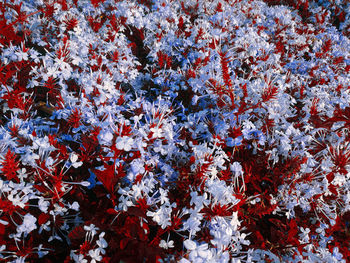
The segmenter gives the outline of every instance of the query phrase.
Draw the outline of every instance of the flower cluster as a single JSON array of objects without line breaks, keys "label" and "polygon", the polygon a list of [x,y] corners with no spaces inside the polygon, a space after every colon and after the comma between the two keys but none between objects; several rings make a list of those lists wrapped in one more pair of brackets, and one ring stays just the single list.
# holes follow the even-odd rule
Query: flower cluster
[{"label": "flower cluster", "polygon": [[184,1],[162,0],[9,0],[0,3],[0,262],[287,262],[350,262],[350,39],[350,5],[347,1],[329,0],[233,0],[188,0]]}]

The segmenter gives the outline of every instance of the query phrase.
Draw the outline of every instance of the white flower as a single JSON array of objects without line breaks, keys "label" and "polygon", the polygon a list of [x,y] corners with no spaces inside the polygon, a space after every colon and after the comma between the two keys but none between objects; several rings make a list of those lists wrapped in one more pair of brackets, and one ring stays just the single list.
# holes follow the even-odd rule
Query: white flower
[{"label": "white flower", "polygon": [[69,66],[66,66],[63,70],[62,68],[61,74],[64,79],[67,80],[71,77],[72,72],[72,68],[68,65],[70,64],[66,64]]},{"label": "white flower", "polygon": [[76,255],[78,254],[75,254],[72,250],[70,256],[75,262],[80,263],[85,263],[89,262],[84,258],[84,255],[80,254]]},{"label": "white flower", "polygon": [[16,258],[17,259],[11,262],[18,263],[25,263],[25,257],[24,257],[20,256],[22,257]]},{"label": "white flower", "polygon": [[42,76],[43,80],[46,81],[50,78],[49,77],[57,78],[57,76],[58,70],[57,72],[57,67],[46,67],[47,71],[47,73],[43,73]]},{"label": "white flower", "polygon": [[300,237],[302,242],[304,243],[308,243],[309,241],[309,236],[310,230],[311,229],[307,228],[300,227],[301,234],[300,232],[299,237]]},{"label": "white flower", "polygon": [[172,211],[172,208],[168,206],[166,204],[162,206],[155,212],[148,211],[146,215],[153,218],[152,219],[152,220],[161,226],[162,229],[165,229],[166,227],[171,225],[171,222],[170,215]]},{"label": "white flower", "polygon": [[157,126],[155,127],[150,129],[153,134],[152,138],[158,138],[162,137],[162,129]]},{"label": "white flower", "polygon": [[130,151],[132,147],[134,142],[133,138],[126,136],[121,136],[123,137],[118,137],[116,141],[116,145],[117,149],[126,151]]},{"label": "white flower", "polygon": [[51,157],[49,157],[45,159],[45,163],[46,167],[51,168],[54,164],[55,160]]},{"label": "white flower", "polygon": [[242,175],[243,173],[242,167],[240,163],[239,162],[235,162],[230,165],[230,170],[234,173],[235,173],[236,176]]},{"label": "white flower", "polygon": [[39,60],[39,55],[40,55],[36,50],[32,49],[30,51],[31,54],[30,55],[32,59],[33,59],[35,63],[39,63],[40,59]]},{"label": "white flower", "polygon": [[47,136],[41,138],[30,135],[30,136],[33,140],[33,149],[38,149],[39,151],[39,155],[42,156],[43,156],[45,152],[49,152],[55,150],[55,147],[54,147],[50,144],[49,139]]},{"label": "white flower", "polygon": [[240,225],[240,221],[238,219],[238,212],[233,212],[231,222],[230,220],[230,225],[231,225],[234,231],[236,231]]},{"label": "white flower", "polygon": [[26,165],[35,166],[37,163],[35,161],[41,158],[40,157],[39,155],[35,153],[30,151],[26,151],[24,156],[22,156],[22,163]]},{"label": "white flower", "polygon": [[189,239],[188,239],[184,241],[184,245],[187,250],[195,250],[197,247],[196,243],[193,241]]},{"label": "white flower", "polygon": [[99,134],[99,137],[101,144],[108,145],[108,146],[111,145],[113,138],[113,134],[109,131],[104,131]]},{"label": "white flower", "polygon": [[162,142],[158,140],[158,142],[157,140],[154,144],[154,151],[163,155],[166,155],[168,152],[166,148],[166,146],[165,148],[163,144],[162,146]]},{"label": "white flower", "polygon": [[[17,171],[18,177],[22,181],[28,177],[28,174],[25,172],[27,172],[25,168],[23,168]],[[1,185],[0,187],[1,189]]]},{"label": "white flower", "polygon": [[79,64],[83,63],[83,60],[78,56],[74,56],[72,60],[72,64],[78,66]]},{"label": "white flower", "polygon": [[84,230],[85,230],[91,233],[92,236],[95,236],[97,232],[97,231],[100,229],[93,224],[88,225],[90,226],[84,226]]},{"label": "white flower", "polygon": [[339,254],[339,248],[337,247],[336,246],[333,250],[333,257],[337,258],[336,259],[336,260],[341,261],[343,256],[340,252]]},{"label": "white flower", "polygon": [[39,208],[42,212],[47,213],[48,209],[48,208],[50,204],[49,202],[44,200],[44,198],[40,198],[38,202],[38,204]]},{"label": "white flower", "polygon": [[161,211],[160,209],[155,212],[148,211],[146,215],[153,218],[152,219],[152,220],[157,223],[160,224],[161,222]]},{"label": "white flower", "polygon": [[30,214],[26,214],[23,219],[23,221],[21,225],[17,227],[17,232],[20,234],[24,233],[27,234],[31,232],[32,231],[37,228],[36,222],[37,220],[34,216]]},{"label": "white flower", "polygon": [[103,238],[105,234],[105,232],[101,232],[103,233],[100,233],[99,238],[100,239],[96,241],[96,243],[98,246],[99,247],[98,250],[100,250],[101,254],[105,254],[105,252],[104,248],[108,247],[108,244],[104,238]]},{"label": "white flower", "polygon": [[243,172],[241,164],[238,162],[234,162],[234,163],[230,165],[230,169],[234,174],[234,182],[233,182],[235,187],[238,187],[240,184],[240,177],[242,181],[242,186],[241,184],[240,189],[245,189],[245,186]]},{"label": "white flower", "polygon": [[130,165],[131,170],[134,176],[138,175],[139,174],[144,174],[145,170],[145,165],[143,160],[141,159],[136,159],[132,161]]},{"label": "white flower", "polygon": [[201,213],[198,213],[198,210],[190,209],[191,216],[184,222],[183,227],[184,230],[189,230],[191,235],[201,230],[200,227],[203,216]]},{"label": "white flower", "polygon": [[195,205],[196,209],[201,209],[205,206],[209,205],[210,201],[207,198],[207,193],[204,193],[203,196],[199,196],[197,192],[191,192],[190,194],[191,198],[190,205]]},{"label": "white flower", "polygon": [[174,241],[172,240],[168,241],[168,242],[164,240],[161,240],[159,246],[160,247],[166,249],[173,248],[174,246]]},{"label": "white flower", "polygon": [[17,57],[18,61],[19,61],[26,60],[24,61],[28,60],[28,55],[27,53],[22,51],[19,51],[15,53]]},{"label": "white flower", "polygon": [[169,200],[167,196],[168,192],[161,188],[159,190],[160,195],[159,199],[160,197],[161,204],[168,203],[169,203]]},{"label": "white flower", "polygon": [[70,208],[76,211],[79,211],[79,203],[75,201],[76,202],[73,202],[70,206]]},{"label": "white flower", "polygon": [[207,242],[196,247],[196,249],[192,251],[191,252],[189,256],[190,259],[194,262],[202,261],[203,260],[208,261],[212,259],[212,252],[208,249],[208,245]]},{"label": "white flower", "polygon": [[74,168],[78,168],[78,167],[82,166],[83,162],[79,161],[80,162],[77,162],[78,158],[78,155],[74,153],[73,152],[70,156],[70,158],[72,165]]},{"label": "white flower", "polygon": [[127,211],[128,207],[133,206],[133,204],[130,200],[130,198],[123,195],[121,195],[119,199],[118,209],[125,211]]},{"label": "white flower", "polygon": [[100,255],[100,251],[99,249],[95,249],[93,250],[89,250],[89,256],[92,258],[91,263],[96,263],[94,262],[100,261],[102,260],[102,256]]}]

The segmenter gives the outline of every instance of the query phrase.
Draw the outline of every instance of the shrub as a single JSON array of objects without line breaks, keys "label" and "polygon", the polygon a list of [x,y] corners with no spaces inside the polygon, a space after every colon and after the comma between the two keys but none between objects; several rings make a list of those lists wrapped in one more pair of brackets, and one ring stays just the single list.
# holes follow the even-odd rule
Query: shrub
[{"label": "shrub", "polygon": [[349,4],[339,1],[299,1],[211,0],[183,1],[161,0],[148,1],[82,0],[13,0],[0,3],[0,112],[0,262],[316,262],[346,262],[350,260],[349,228],[350,212],[350,137],[348,132],[350,120],[349,90]]}]

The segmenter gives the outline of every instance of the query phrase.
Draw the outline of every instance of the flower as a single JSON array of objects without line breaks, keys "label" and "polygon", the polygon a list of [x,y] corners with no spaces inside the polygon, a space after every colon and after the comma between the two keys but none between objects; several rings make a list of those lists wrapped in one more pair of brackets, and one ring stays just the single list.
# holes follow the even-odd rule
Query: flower
[{"label": "flower", "polygon": [[96,242],[97,246],[98,244],[98,249],[99,249],[101,254],[105,254],[105,252],[104,248],[108,247],[108,244],[104,238],[103,238],[105,234],[105,232],[101,232],[103,233],[100,233],[99,238]]},{"label": "flower", "polygon": [[152,138],[158,138],[162,137],[162,129],[160,127],[156,126],[156,127],[150,129],[150,131],[151,131],[153,135],[152,134]]},{"label": "flower", "polygon": [[102,256],[100,254],[100,250],[98,249],[92,249],[94,250],[89,250],[89,256],[90,256],[92,260],[91,259],[91,263],[95,263],[102,260]]},{"label": "flower", "polygon": [[174,246],[174,241],[172,240],[169,241],[161,240],[159,246],[160,247],[166,249],[173,248]]},{"label": "flower", "polygon": [[121,262],[150,260],[166,262],[306,262],[350,262],[348,235],[350,203],[350,152],[349,148],[350,100],[349,90],[350,52],[349,28],[350,4],[346,1],[300,0],[180,1],[158,0],[128,1],[102,0],[80,1],[53,0],[17,1],[0,5],[0,207],[1,259],[14,262],[53,261],[96,262],[116,260]]},{"label": "flower", "polygon": [[37,227],[36,223],[37,221],[36,217],[30,214],[26,214],[23,219],[23,220],[22,224],[17,227],[17,232],[20,236],[23,232],[26,235],[30,233],[32,231],[36,229]]},{"label": "flower", "polygon": [[191,250],[195,250],[197,247],[196,243],[192,240],[188,239],[187,238],[184,242],[184,245],[186,249]]},{"label": "flower", "polygon": [[94,225],[95,224],[91,224],[88,226],[84,226],[84,230],[88,231],[90,233],[92,237],[96,235],[96,234],[99,229],[99,228]]},{"label": "flower", "polygon": [[76,255],[72,250],[70,257],[75,261],[73,262],[82,263],[88,263],[88,260],[84,258],[84,255],[80,254]]},{"label": "flower", "polygon": [[102,144],[107,145],[111,145],[113,137],[113,134],[109,131],[103,131],[105,132],[100,132],[99,137],[101,141]]},{"label": "flower", "polygon": [[130,198],[123,195],[121,195],[119,199],[118,209],[120,209],[124,211],[127,211],[128,207],[133,206],[133,204],[130,200]]},{"label": "flower", "polygon": [[240,184],[240,179],[242,180],[242,184],[240,188],[243,189],[245,189],[244,176],[244,175],[241,164],[239,162],[235,162],[230,165],[230,169],[234,174],[234,183],[235,187],[238,187]]},{"label": "flower", "polygon": [[171,225],[170,215],[171,209],[171,207],[165,204],[166,205],[162,205],[156,212],[148,211],[146,214],[147,216],[152,217],[152,220],[161,226],[162,229],[165,229],[166,227]]},{"label": "flower", "polygon": [[72,203],[70,207],[72,209],[76,211],[79,211],[79,206],[80,208],[78,201],[77,203],[76,201]]},{"label": "flower", "polygon": [[243,136],[237,136],[239,137],[232,139],[234,138],[228,137],[226,140],[226,142],[227,146],[232,147],[234,147],[242,145],[243,138],[241,137]]},{"label": "flower", "polygon": [[78,167],[82,166],[83,162],[81,161],[77,162],[78,159],[78,155],[74,153],[72,153],[70,157],[70,159],[71,163],[74,168],[78,168]]},{"label": "flower", "polygon": [[243,172],[241,164],[238,162],[233,162],[230,166],[230,170],[236,175],[234,176],[239,176],[243,175]]},{"label": "flower", "polygon": [[39,198],[38,204],[39,208],[42,212],[46,213],[48,212],[48,208],[50,204],[49,202],[44,200],[44,198]]},{"label": "flower", "polygon": [[130,151],[133,146],[134,141],[131,137],[125,136],[121,136],[123,137],[118,137],[116,140],[116,145],[117,149],[126,151]]}]

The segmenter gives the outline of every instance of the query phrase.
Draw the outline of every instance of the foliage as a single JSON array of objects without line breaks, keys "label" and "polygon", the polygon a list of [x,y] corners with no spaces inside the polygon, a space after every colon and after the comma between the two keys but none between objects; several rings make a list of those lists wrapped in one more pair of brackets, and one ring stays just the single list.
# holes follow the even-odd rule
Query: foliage
[{"label": "foliage", "polygon": [[350,86],[350,42],[349,38],[350,4],[345,1],[272,0],[186,0],[122,0],[11,0],[0,2],[0,250],[0,262],[293,262],[350,262]]}]

